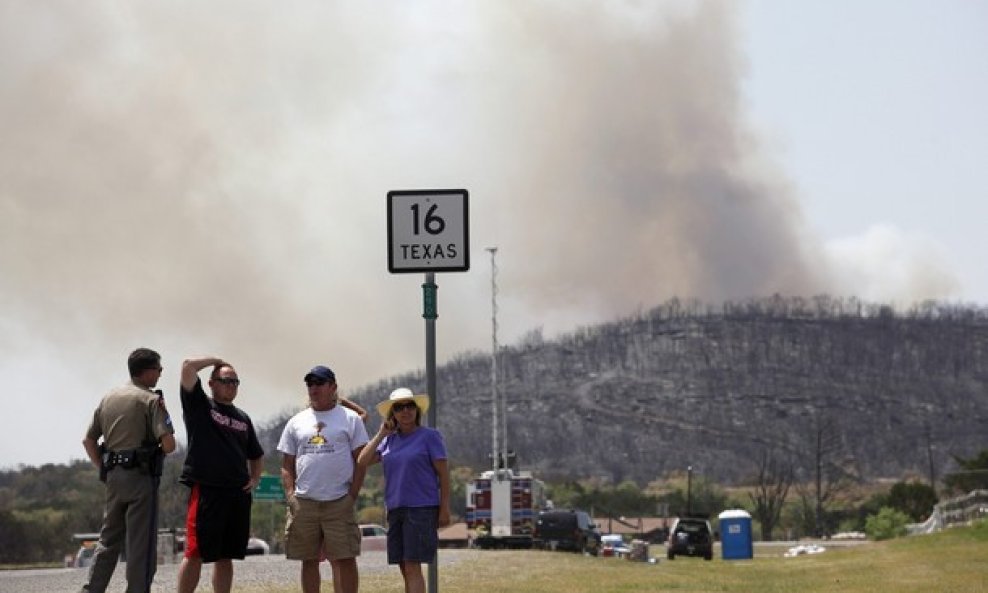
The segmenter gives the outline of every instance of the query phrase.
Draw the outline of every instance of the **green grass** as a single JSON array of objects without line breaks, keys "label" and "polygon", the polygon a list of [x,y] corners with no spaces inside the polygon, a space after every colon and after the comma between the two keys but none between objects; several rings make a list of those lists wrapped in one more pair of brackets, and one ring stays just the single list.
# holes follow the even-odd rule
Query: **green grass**
[{"label": "green grass", "polygon": [[[830,548],[822,554],[783,558],[783,547],[776,556],[759,555],[753,560],[731,561],[684,558],[668,561],[663,556],[657,564],[636,563],[614,558],[594,558],[565,553],[525,551],[498,551],[478,552],[462,561],[440,569],[438,590],[442,593],[517,593],[626,593],[664,591],[683,593],[729,592],[734,593],[871,593],[967,593],[988,592],[988,521],[974,527],[954,529],[938,534],[905,538],[844,548]],[[365,593],[399,593],[404,591],[396,568],[387,572],[362,575],[360,590]],[[296,593],[299,588],[285,588],[271,593]],[[654,546],[653,555],[663,552],[661,546]]]}]

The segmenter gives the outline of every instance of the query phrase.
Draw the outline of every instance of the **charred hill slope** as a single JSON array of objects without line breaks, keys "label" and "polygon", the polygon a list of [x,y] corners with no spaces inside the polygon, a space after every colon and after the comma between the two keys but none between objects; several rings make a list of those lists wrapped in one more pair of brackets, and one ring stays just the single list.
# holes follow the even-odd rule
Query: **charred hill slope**
[{"label": "charred hill slope", "polygon": [[[518,454],[519,465],[553,478],[598,476],[616,481],[630,479],[644,483],[688,465],[714,480],[734,482],[753,475],[757,458],[766,452],[789,459],[806,476],[821,458],[863,478],[941,475],[953,468],[951,455],[970,456],[988,445],[988,311],[973,307],[929,303],[904,313],[852,299],[775,297],[713,307],[674,300],[638,315],[578,330],[553,340],[542,340],[539,330],[499,353],[500,390],[507,395],[509,447]],[[453,465],[488,466],[491,443],[490,353],[464,354],[438,369],[438,425],[446,436]],[[349,394],[368,409],[395,385],[425,389],[423,372],[388,379]]]}]

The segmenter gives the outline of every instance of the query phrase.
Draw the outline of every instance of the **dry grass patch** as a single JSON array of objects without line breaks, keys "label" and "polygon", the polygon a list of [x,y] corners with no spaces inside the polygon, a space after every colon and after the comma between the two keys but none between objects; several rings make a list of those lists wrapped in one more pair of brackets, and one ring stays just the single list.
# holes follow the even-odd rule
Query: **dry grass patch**
[{"label": "dry grass patch", "polygon": [[[732,561],[681,558],[671,562],[663,558],[656,564],[637,563],[615,558],[596,558],[567,553],[532,551],[480,551],[462,552],[457,561],[440,567],[439,593],[628,593],[666,591],[681,593],[874,593],[967,593],[988,591],[988,571],[984,562],[988,555],[988,522],[975,527],[956,529],[934,535],[913,537],[846,548],[833,548],[821,554],[786,558],[779,556],[759,556],[752,560]],[[396,569],[361,575],[361,593],[399,593],[403,591],[400,575]],[[297,593],[299,588],[275,590],[270,593]],[[652,555],[663,552],[658,545]],[[322,590],[330,590],[325,582]]]}]

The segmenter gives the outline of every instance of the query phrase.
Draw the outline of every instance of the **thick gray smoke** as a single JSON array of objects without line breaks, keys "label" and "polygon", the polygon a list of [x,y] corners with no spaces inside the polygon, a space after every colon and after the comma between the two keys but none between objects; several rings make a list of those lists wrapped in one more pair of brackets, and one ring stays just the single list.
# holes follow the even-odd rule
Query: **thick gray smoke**
[{"label": "thick gray smoke", "polygon": [[508,191],[516,204],[505,211],[515,218],[501,223],[528,257],[515,276],[530,298],[544,306],[573,300],[597,310],[624,311],[674,296],[696,296],[710,300],[773,293],[806,293],[821,289],[820,274],[806,264],[814,243],[801,241],[801,222],[788,197],[747,171],[757,150],[741,123],[739,99],[740,63],[734,51],[731,13],[718,4],[704,3],[692,14],[664,14],[644,8],[650,3],[593,4],[537,13],[495,27],[488,43],[502,42],[499,51],[488,52],[481,71],[497,73],[479,93],[496,98],[498,109],[481,117],[493,129],[508,127],[511,137],[497,139],[495,146],[519,146]]},{"label": "thick gray smoke", "polygon": [[[827,288],[826,271],[810,263],[818,251],[783,185],[759,174],[758,147],[746,130],[738,91],[744,64],[737,54],[732,6],[703,2],[662,10],[647,2],[308,2],[283,4],[238,2],[99,3],[11,2],[0,4],[0,314],[3,390],[34,397],[20,367],[40,367],[26,359],[40,356],[79,384],[80,413],[87,413],[98,394],[122,375],[125,352],[138,345],[157,347],[166,355],[168,389],[173,387],[182,356],[217,353],[236,362],[245,378],[245,406],[259,416],[302,403],[301,376],[312,363],[332,364],[350,387],[422,365],[421,277],[388,275],[386,265],[385,196],[390,189],[464,187],[471,191],[472,271],[440,277],[440,360],[464,349],[487,349],[490,329],[490,268],[484,246],[498,245],[502,339],[510,341],[536,325],[554,331],[619,315],[677,296],[711,300],[779,293],[810,294]],[[246,400],[251,382],[267,390]]]}]

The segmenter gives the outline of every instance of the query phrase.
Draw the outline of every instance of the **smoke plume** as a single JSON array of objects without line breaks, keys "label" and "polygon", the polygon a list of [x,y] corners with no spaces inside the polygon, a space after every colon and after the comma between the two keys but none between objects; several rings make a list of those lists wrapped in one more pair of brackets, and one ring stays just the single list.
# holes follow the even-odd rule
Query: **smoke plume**
[{"label": "smoke plume", "polygon": [[179,361],[188,355],[215,354],[235,362],[244,378],[243,405],[259,417],[302,403],[301,375],[314,363],[333,365],[346,387],[422,366],[421,277],[386,273],[385,195],[391,189],[463,187],[470,191],[472,270],[440,277],[439,360],[466,349],[487,349],[490,335],[490,267],[484,247],[497,245],[502,342],[540,325],[552,331],[614,317],[674,296],[713,300],[769,294],[811,294],[832,287],[829,271],[784,182],[768,174],[745,122],[738,89],[746,67],[737,50],[733,5],[714,2],[680,3],[664,9],[647,2],[300,2],[285,6],[239,1],[201,3],[5,3],[0,6],[0,317],[4,391],[47,398],[25,370],[47,367],[79,385],[80,414],[88,414],[99,393],[121,377],[127,351],[144,344],[165,354],[167,388],[176,384]]}]

